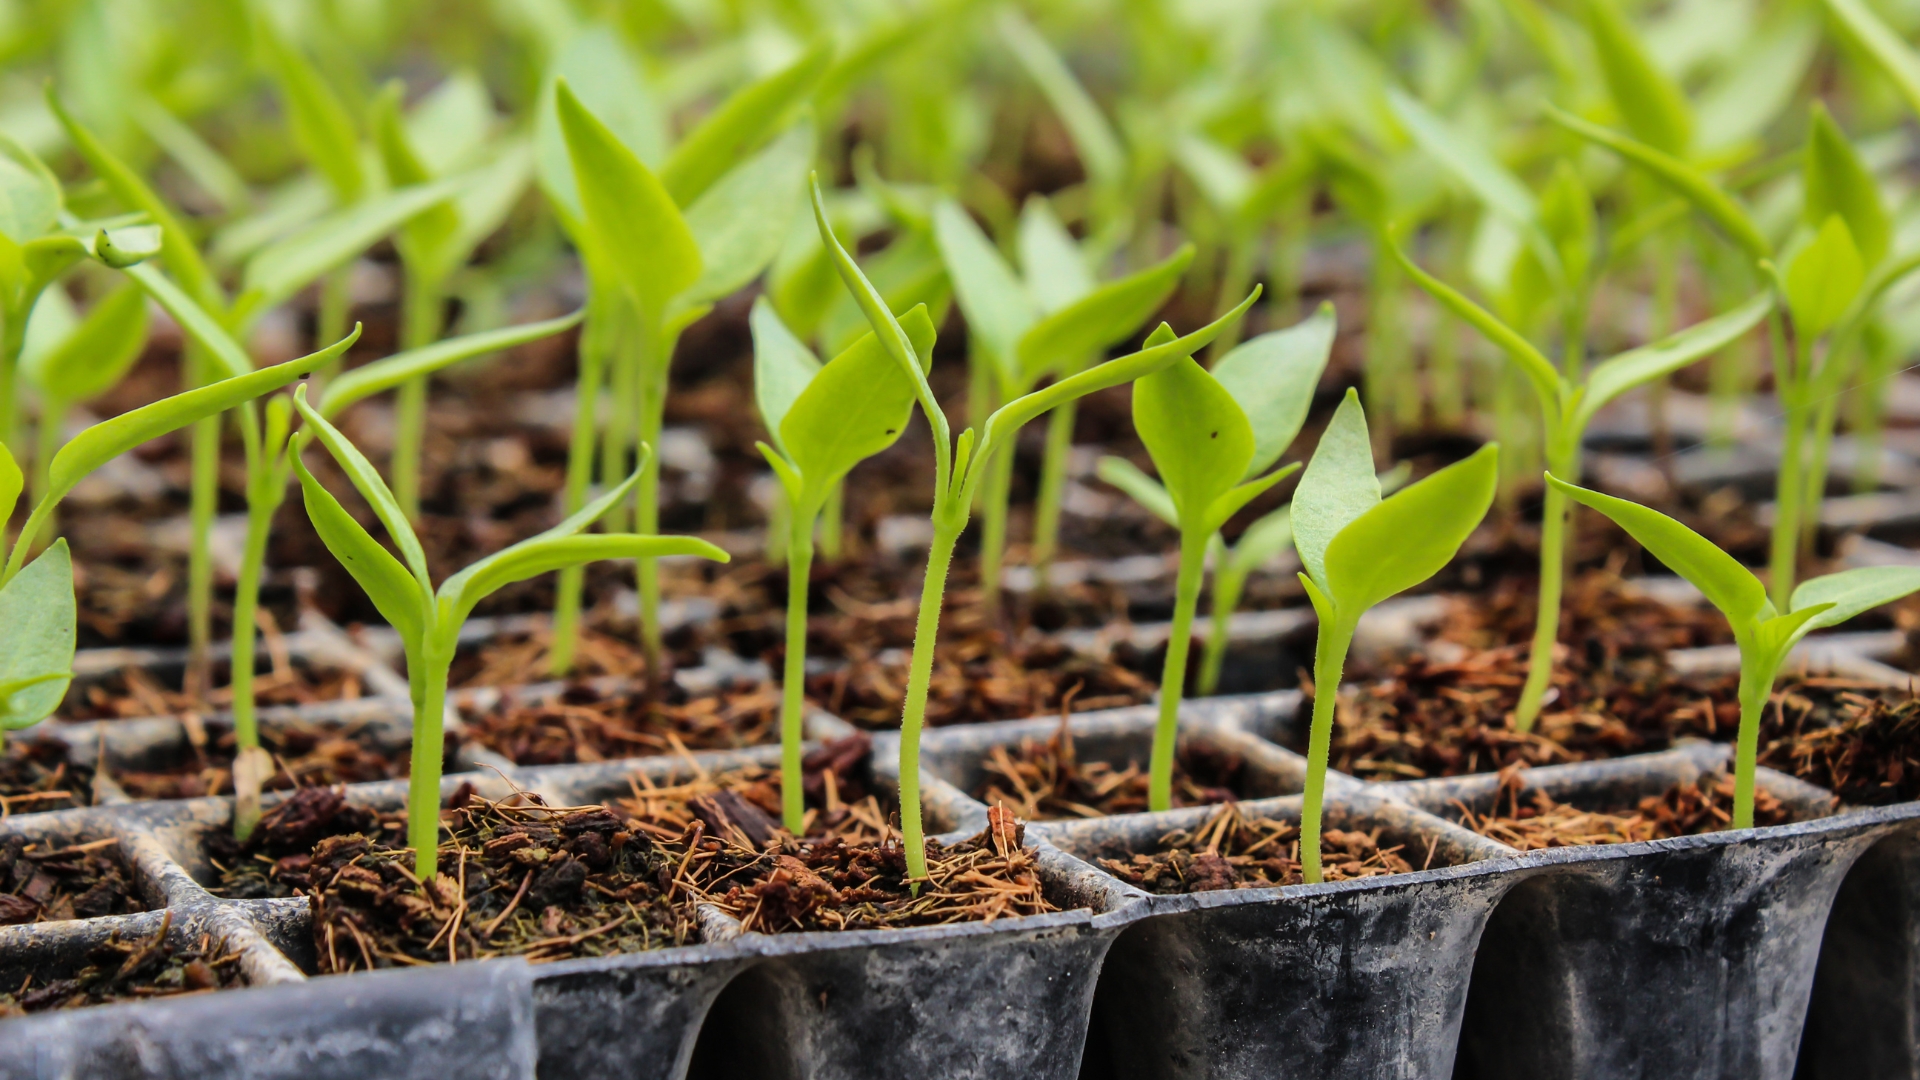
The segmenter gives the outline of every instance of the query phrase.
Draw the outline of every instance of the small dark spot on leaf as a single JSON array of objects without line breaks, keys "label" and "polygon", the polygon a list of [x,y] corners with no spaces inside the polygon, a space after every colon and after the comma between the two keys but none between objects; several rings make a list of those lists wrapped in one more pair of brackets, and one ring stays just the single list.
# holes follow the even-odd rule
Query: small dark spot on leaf
[{"label": "small dark spot on leaf", "polygon": [[886,435],[890,436],[895,434],[897,429],[887,429],[885,433]]},{"label": "small dark spot on leaf", "polygon": [[1210,433],[1210,438],[1217,438],[1219,433],[1217,430]]}]

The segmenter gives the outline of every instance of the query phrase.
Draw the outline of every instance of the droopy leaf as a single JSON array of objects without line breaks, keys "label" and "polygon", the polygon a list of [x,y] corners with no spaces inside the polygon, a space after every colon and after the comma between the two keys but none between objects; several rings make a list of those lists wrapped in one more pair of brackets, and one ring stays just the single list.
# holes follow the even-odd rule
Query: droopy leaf
[{"label": "droopy leaf", "polygon": [[195,342],[204,347],[216,365],[220,378],[231,378],[253,371],[252,359],[218,320],[156,267],[144,264],[127,269],[126,274],[161,306]]},{"label": "droopy leaf", "polygon": [[1254,434],[1245,414],[1228,391],[1201,366],[1188,357],[1137,380],[1132,387],[1132,415],[1135,426],[1178,513],[1183,532],[1200,528],[1212,502],[1231,488],[1244,475],[1255,448]]},{"label": "droopy leaf", "polygon": [[1025,202],[1019,221],[1017,239],[1022,274],[1029,292],[1045,314],[1058,312],[1090,295],[1096,287],[1096,280],[1081,249],[1054,212],[1048,199],[1034,195]]},{"label": "droopy leaf", "polygon": [[308,403],[304,386],[295,391],[294,401],[307,426],[326,449],[382,522],[423,594],[430,592],[432,587],[423,548],[390,489],[361,451]]},{"label": "droopy leaf", "polygon": [[98,395],[117,384],[141,353],[147,337],[147,300],[141,289],[128,284],[103,297],[76,328],[29,373],[40,390],[50,398],[63,402],[82,401]]},{"label": "droopy leaf", "polygon": [[1759,324],[1773,307],[1773,290],[1765,290],[1740,307],[1690,327],[1661,340],[1614,356],[1594,368],[1587,381],[1585,395],[1581,400],[1575,426],[1580,430],[1606,403],[1630,389],[1672,373],[1731,344]]},{"label": "droopy leaf", "polygon": [[[796,512],[809,513],[855,465],[893,444],[904,431],[917,398],[916,389],[874,334],[869,332],[818,371],[780,422],[780,444],[799,471],[805,488],[796,501]],[[923,304],[898,317],[918,356],[931,357],[936,331]]]},{"label": "droopy leaf", "polygon": [[679,206],[688,207],[729,170],[786,125],[807,100],[833,57],[832,42],[821,40],[788,67],[738,91],[686,136],[661,166],[659,181]]},{"label": "droopy leaf", "polygon": [[803,194],[806,177],[814,155],[815,137],[811,123],[798,124],[750,160],[727,173],[686,209],[685,223],[695,240],[703,265],[702,274],[685,296],[689,302],[707,302],[728,296],[756,277],[779,253]]},{"label": "droopy leaf", "polygon": [[1467,322],[1498,347],[1518,366],[1533,386],[1544,410],[1552,416],[1560,400],[1561,376],[1551,362],[1523,336],[1467,297],[1423,270],[1394,243],[1389,240],[1389,251],[1418,284],[1452,313]]},{"label": "droopy leaf", "polygon": [[933,233],[975,347],[993,361],[1003,373],[1012,374],[1012,364],[1016,360],[1019,339],[1037,320],[1040,314],[1019,278],[970,215],[956,201],[944,200],[935,206]]},{"label": "droopy leaf", "polygon": [[292,463],[302,489],[306,514],[326,547],[363,589],[383,617],[400,633],[411,661],[419,657],[428,595],[420,582],[343,508],[336,498],[311,474],[298,454],[292,454]]},{"label": "droopy leaf", "polygon": [[1802,582],[1792,593],[1790,608],[1795,613],[1823,604],[1834,605],[1815,616],[1805,629],[1809,631],[1838,625],[1875,608],[1894,602],[1920,589],[1920,568],[1896,566],[1858,567]]},{"label": "droopy leaf", "polygon": [[1587,24],[1609,93],[1629,129],[1643,142],[1673,157],[1684,158],[1690,150],[1692,138],[1690,113],[1680,88],[1650,61],[1630,26],[1615,6],[1615,0],[1587,0],[1584,5]]},{"label": "droopy leaf", "polygon": [[581,104],[565,81],[557,84],[556,103],[577,179],[589,233],[640,309],[653,319],[660,319],[668,302],[688,289],[701,277],[702,261],[698,245],[674,201],[658,179],[614,134]]},{"label": "droopy leaf", "polygon": [[1834,326],[1845,314],[1864,284],[1865,269],[1846,223],[1839,214],[1828,217],[1813,241],[1795,255],[1785,274],[1785,289],[1796,332],[1809,337],[1818,336]]},{"label": "droopy leaf", "polygon": [[1021,337],[1018,348],[1021,372],[1030,383],[1049,371],[1072,370],[1130,336],[1165,302],[1194,256],[1193,246],[1186,245],[1163,261],[1128,276],[1100,285],[1093,292],[1040,320]]},{"label": "droopy leaf", "polygon": [[560,333],[582,322],[585,308],[556,318],[443,339],[427,346],[403,352],[357,367],[326,383],[316,411],[329,418],[339,415],[352,403],[396,387],[412,379],[428,375],[465,360],[514,347]]},{"label": "droopy leaf", "polygon": [[1920,59],[1899,35],[1886,25],[1864,0],[1826,0],[1827,7],[1893,83],[1912,111],[1920,116]]},{"label": "droopy leaf", "polygon": [[65,696],[70,680],[76,643],[77,615],[71,562],[66,540],[61,538],[0,589],[0,729],[9,730],[26,727],[50,716]]},{"label": "droopy leaf", "polygon": [[781,426],[789,411],[822,366],[810,349],[789,328],[763,295],[756,299],[750,315],[750,327],[754,343],[755,365],[754,383],[756,400],[763,423],[783,455],[788,453],[780,438]]},{"label": "droopy leaf", "polygon": [[1764,587],[1756,577],[1729,554],[1673,518],[1646,507],[1570,484],[1548,473],[1547,482],[1575,500],[1605,514],[1669,568],[1696,586],[1737,628],[1754,623],[1769,607]]},{"label": "droopy leaf", "polygon": [[[1490,508],[1498,480],[1498,444],[1487,444],[1474,454],[1439,471],[1381,501],[1341,528],[1328,544],[1323,557],[1327,590],[1344,618],[1355,618],[1376,604],[1428,579],[1450,561]],[[1302,509],[1298,494],[1293,506],[1297,532]]]},{"label": "droopy leaf", "polygon": [[1100,479],[1124,492],[1141,506],[1169,525],[1179,526],[1178,512],[1166,489],[1128,460],[1114,456],[1102,456],[1096,464],[1096,473]]},{"label": "droopy leaf", "polygon": [[1336,315],[1331,302],[1325,302],[1312,316],[1287,329],[1266,333],[1242,343],[1215,364],[1212,374],[1240,406],[1252,428],[1255,443],[1253,455],[1241,480],[1263,472],[1277,460],[1300,431],[1329,357],[1336,330]]},{"label": "droopy leaf", "polygon": [[1413,97],[1396,88],[1388,90],[1388,99],[1395,116],[1422,149],[1466,185],[1481,202],[1522,230],[1538,226],[1539,207],[1532,194],[1520,180],[1483,148],[1454,130],[1442,119]]},{"label": "droopy leaf", "polygon": [[1874,178],[1821,102],[1814,102],[1808,139],[1802,160],[1804,198],[1802,220],[1808,225],[1819,229],[1830,216],[1838,214],[1844,220],[1865,266],[1876,267],[1887,253],[1892,237],[1892,224]]},{"label": "droopy leaf", "polygon": [[618,533],[580,535],[552,538],[534,538],[512,546],[482,564],[449,595],[455,625],[463,621],[475,605],[500,588],[545,573],[606,559],[655,558],[678,555],[695,556],[726,564],[731,557],[712,543],[695,537],[655,536]]},{"label": "droopy leaf", "polygon": [[1324,559],[1330,542],[1348,524],[1381,502],[1366,419],[1357,392],[1350,389],[1323,433],[1291,500],[1293,539],[1306,572],[1324,591],[1331,592]]}]

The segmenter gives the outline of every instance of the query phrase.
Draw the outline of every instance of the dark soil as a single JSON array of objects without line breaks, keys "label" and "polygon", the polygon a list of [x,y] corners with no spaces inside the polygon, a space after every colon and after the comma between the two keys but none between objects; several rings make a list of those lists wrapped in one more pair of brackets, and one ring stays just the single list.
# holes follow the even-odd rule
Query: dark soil
[{"label": "dark soil", "polygon": [[[1024,737],[1016,747],[995,746],[984,766],[987,777],[972,794],[988,805],[1005,805],[1022,820],[1050,820],[1084,818],[1143,812],[1148,808],[1148,770],[1139,760],[1130,760],[1120,769],[1107,762],[1079,760],[1064,716],[1061,728],[1044,741]],[[1175,807],[1217,804],[1234,801],[1240,794],[1241,759],[1204,745],[1188,745],[1176,755],[1171,798]]]},{"label": "dark soil", "polygon": [[93,769],[89,766],[69,763],[67,747],[54,741],[25,738],[7,739],[4,755],[0,755],[0,816],[60,810],[88,805],[91,800]]},{"label": "dark soil", "polygon": [[[1603,666],[1628,658],[1661,651],[1733,643],[1733,636],[1725,617],[1707,605],[1673,606],[1635,591],[1618,573],[1596,568],[1572,576],[1564,590],[1559,639],[1564,643],[1576,643],[1589,664]],[[1488,591],[1452,606],[1437,638],[1480,649],[1531,643],[1537,608],[1537,582],[1503,577]]]},{"label": "dark soil", "polygon": [[1832,791],[1841,802],[1858,806],[1880,805],[1920,799],[1920,700],[1910,688],[1892,689],[1844,680],[1807,678],[1782,683],[1762,723],[1760,763]]},{"label": "dark soil", "polygon": [[325,838],[358,833],[389,847],[404,846],[404,815],[396,812],[380,812],[349,802],[344,787],[305,787],[267,809],[246,844],[234,840],[231,830],[223,829],[208,835],[205,849],[216,876],[208,887],[216,895],[232,899],[251,899],[292,896],[306,889],[314,846]]},{"label": "dark soil", "polygon": [[133,913],[148,910],[119,849],[119,841],[111,838],[63,846],[13,835],[0,840],[0,898],[0,925],[47,922]]},{"label": "dark soil", "polygon": [[[1299,857],[1299,830],[1295,823],[1244,816],[1237,804],[1226,804],[1193,830],[1174,830],[1161,837],[1152,851],[1097,859],[1099,866],[1130,884],[1158,895],[1174,895],[1225,889],[1266,888],[1304,883]],[[1399,846],[1381,847],[1379,832],[1328,830],[1322,834],[1322,873],[1326,882],[1408,872],[1416,868],[1407,856],[1421,857],[1420,869],[1430,864],[1432,852],[1409,853]]]},{"label": "dark soil", "polygon": [[[275,768],[263,787],[270,792],[305,786],[358,783],[407,777],[411,755],[405,750],[387,750],[365,725],[296,722],[261,728],[261,744],[273,756]],[[232,730],[227,728],[209,739],[172,768],[149,770],[113,770],[111,776],[130,796],[142,800],[184,799],[232,793],[232,764],[238,750]],[[448,733],[442,760],[452,761],[460,746],[459,735]]]},{"label": "dark soil", "polygon": [[[185,692],[178,681],[165,685],[148,670],[132,667],[70,691],[59,715],[70,721],[126,719],[231,710],[233,698],[224,662],[215,667],[215,687],[202,701]],[[359,672],[342,669],[317,669],[299,660],[274,662],[274,669],[255,674],[255,700],[258,707],[305,705],[329,701],[354,700],[363,696],[364,688]]]},{"label": "dark soil", "polygon": [[[1728,773],[1711,774],[1689,783],[1676,784],[1663,793],[1641,799],[1636,806],[1587,811],[1552,799],[1543,790],[1527,788],[1524,768],[1503,769],[1501,791],[1491,812],[1483,815],[1461,808],[1461,823],[1476,832],[1520,850],[1647,841],[1723,830],[1730,826],[1734,787],[1734,778]],[[1761,827],[1790,823],[1794,818],[1789,810],[1763,788],[1755,792],[1755,825]]]},{"label": "dark soil", "polygon": [[781,697],[775,688],[761,683],[733,684],[715,694],[693,697],[676,688],[662,700],[651,700],[643,683],[606,693],[589,683],[575,682],[555,699],[529,704],[503,701],[488,710],[467,713],[468,732],[476,741],[523,765],[595,761],[689,751],[731,749],[777,741]]},{"label": "dark soil", "polygon": [[171,915],[152,939],[123,941],[117,933],[91,950],[86,964],[73,976],[35,986],[31,978],[10,993],[0,994],[0,1017],[126,1001],[136,1001],[230,988],[242,985],[238,953],[222,953],[205,934],[195,943],[180,948],[167,942]]}]

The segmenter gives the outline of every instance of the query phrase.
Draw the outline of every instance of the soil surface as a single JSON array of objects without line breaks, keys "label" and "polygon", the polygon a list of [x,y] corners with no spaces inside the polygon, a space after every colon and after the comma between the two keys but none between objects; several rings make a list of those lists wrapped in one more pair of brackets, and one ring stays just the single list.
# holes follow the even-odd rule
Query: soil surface
[{"label": "soil surface", "polygon": [[118,933],[91,949],[86,963],[74,976],[35,985],[31,979],[11,992],[0,994],[0,1017],[128,1001],[136,1001],[237,987],[242,984],[238,954],[221,952],[207,935],[184,947],[167,943],[171,914],[151,940],[123,940]]},{"label": "soil surface", "polygon": [[90,804],[94,769],[89,766],[69,763],[67,747],[54,741],[24,738],[7,739],[4,754],[0,754],[0,816],[69,809]]},{"label": "soil surface", "polygon": [[[59,715],[69,721],[126,719],[231,710],[233,695],[224,663],[215,668],[215,688],[201,699],[185,692],[179,682],[162,683],[152,672],[133,666],[70,692]],[[360,673],[346,669],[315,668],[300,660],[292,660],[255,675],[255,700],[258,707],[305,705],[329,701],[356,700],[364,695],[365,689]]]},{"label": "soil surface", "polygon": [[111,838],[76,844],[33,842],[15,834],[0,840],[0,905],[0,925],[47,922],[140,912],[148,909],[121,854],[118,840]]},{"label": "soil surface", "polygon": [[731,749],[777,741],[780,704],[778,689],[763,683],[734,684],[710,695],[691,696],[676,688],[662,700],[652,699],[642,681],[608,692],[585,682],[574,682],[554,699],[531,703],[503,700],[485,711],[465,710],[464,715],[470,737],[517,763],[527,765],[595,761],[689,751]]},{"label": "soil surface", "polygon": [[1920,698],[1909,688],[1892,689],[1840,679],[1807,678],[1782,682],[1762,722],[1760,763],[1832,791],[1840,802],[1858,806],[1882,805],[1920,798]]},{"label": "soil surface", "polygon": [[[1295,823],[1244,815],[1237,804],[1226,804],[1193,830],[1174,830],[1159,838],[1152,851],[1097,859],[1098,865],[1131,885],[1159,895],[1173,895],[1227,889],[1266,888],[1304,883],[1299,857],[1299,830]],[[1432,852],[1410,852],[1398,845],[1381,847],[1379,831],[1366,831],[1326,830],[1322,837],[1322,873],[1325,881],[1403,873],[1430,865]]]},{"label": "soil surface", "polygon": [[[1460,807],[1460,824],[1485,836],[1523,851],[1554,847],[1637,842],[1719,831],[1730,827],[1735,778],[1725,773],[1706,775],[1693,782],[1675,784],[1663,793],[1643,798],[1634,806],[1587,811],[1555,800],[1539,789],[1527,788],[1524,768],[1513,767],[1502,771],[1501,790],[1494,807],[1484,815]],[[1790,823],[1795,816],[1775,797],[1762,788],[1755,793],[1755,826],[1762,827]]]},{"label": "soil surface", "polygon": [[[261,744],[272,755],[275,767],[262,789],[275,792],[304,786],[358,783],[407,777],[411,754],[406,750],[388,750],[367,726],[293,721],[260,729]],[[174,767],[149,770],[112,770],[110,775],[131,797],[141,800],[181,799],[232,793],[232,765],[238,750],[232,730],[226,729],[195,748]],[[457,734],[448,733],[442,761],[452,761],[461,744]]]},{"label": "soil surface", "polygon": [[[972,794],[987,805],[1005,805],[1021,820],[1051,820],[1098,817],[1144,811],[1148,808],[1149,772],[1140,760],[1129,760],[1123,768],[1101,761],[1080,761],[1064,716],[1061,728],[1044,741],[1024,737],[1017,746],[996,745],[984,765],[986,777]],[[1172,786],[1172,803],[1176,807],[1229,803],[1243,794],[1239,789],[1243,760],[1203,744],[1188,744],[1176,756]]]},{"label": "soil surface", "polygon": [[205,840],[205,850],[215,874],[209,888],[215,895],[233,899],[253,899],[296,895],[307,887],[313,849],[324,838],[359,833],[389,847],[404,846],[405,816],[397,812],[380,812],[349,802],[344,787],[305,787],[265,810],[253,834],[243,843],[236,840],[230,829],[215,830]]}]

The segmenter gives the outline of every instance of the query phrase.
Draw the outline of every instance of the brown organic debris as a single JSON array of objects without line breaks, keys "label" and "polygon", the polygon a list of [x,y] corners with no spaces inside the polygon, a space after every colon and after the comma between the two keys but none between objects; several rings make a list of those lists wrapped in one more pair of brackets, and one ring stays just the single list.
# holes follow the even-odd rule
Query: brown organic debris
[{"label": "brown organic debris", "polygon": [[[1156,894],[1171,895],[1226,889],[1265,888],[1304,883],[1299,857],[1299,829],[1293,822],[1244,815],[1238,804],[1228,803],[1192,830],[1172,830],[1160,838],[1151,852],[1097,859],[1100,866],[1132,885]],[[1402,846],[1381,846],[1381,829],[1367,831],[1329,829],[1322,834],[1322,873],[1326,881],[1411,872],[1415,868],[1402,854]]]},{"label": "brown organic debris", "polygon": [[119,850],[119,840],[110,838],[70,844],[30,840],[17,834],[0,838],[0,926],[136,913],[148,909]]},{"label": "brown organic debris", "polygon": [[531,703],[504,701],[467,717],[470,734],[479,742],[522,765],[586,762],[696,750],[736,749],[778,740],[779,692],[764,683],[732,685],[713,695],[656,700],[639,686],[606,693],[585,682],[575,682],[553,699]]},{"label": "brown organic debris", "polygon": [[266,809],[252,834],[244,844],[235,840],[230,830],[223,829],[208,836],[205,850],[217,876],[209,890],[220,896],[235,899],[293,896],[307,887],[312,851],[317,843],[330,836],[360,834],[394,847],[404,843],[404,815],[379,812],[349,802],[345,787],[307,787]]},{"label": "brown organic debris", "polygon": [[0,995],[0,1017],[126,1001],[134,1001],[231,988],[240,985],[239,954],[219,949],[205,933],[195,942],[182,946],[168,943],[172,920],[170,911],[154,936],[145,940],[124,941],[117,931],[87,954],[87,963],[73,976],[36,984],[31,976],[21,986]]},{"label": "brown organic debris", "polygon": [[[1659,795],[1643,797],[1633,809],[1587,810],[1554,800],[1545,791],[1527,786],[1524,767],[1511,767],[1502,771],[1500,788],[1493,807],[1483,815],[1457,803],[1462,826],[1521,851],[1566,846],[1580,846],[1648,841],[1722,830],[1730,827],[1735,778],[1725,772],[1703,776],[1694,781],[1676,784]],[[1755,791],[1755,824],[1762,827],[1792,822],[1792,814],[1777,798],[1762,788]]]},{"label": "brown organic debris", "polygon": [[[1098,817],[1145,811],[1148,807],[1149,772],[1136,760],[1119,769],[1103,761],[1082,762],[1077,755],[1065,710],[1058,730],[1044,741],[1023,737],[1017,746],[995,745],[984,763],[985,777],[973,795],[988,805],[1006,805],[1023,820],[1051,820]],[[1243,763],[1237,756],[1226,754],[1204,744],[1188,744],[1177,754],[1173,778],[1172,803],[1176,807],[1218,804],[1235,800]]]},{"label": "brown organic debris", "polygon": [[1806,678],[1782,684],[1763,718],[1759,762],[1832,791],[1840,802],[1859,806],[1880,805],[1920,798],[1920,699],[1911,688],[1886,688],[1850,680]]},{"label": "brown organic debris", "polygon": [[90,766],[70,763],[66,746],[50,740],[17,738],[7,740],[4,753],[0,755],[0,817],[74,808],[90,804],[93,770]]}]

